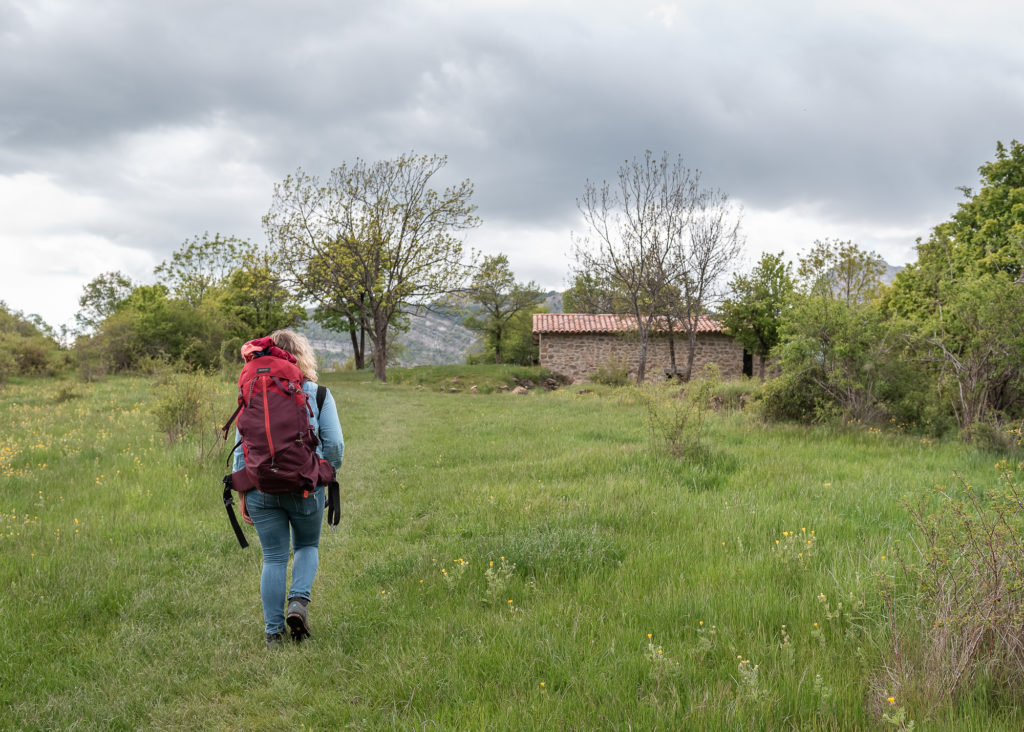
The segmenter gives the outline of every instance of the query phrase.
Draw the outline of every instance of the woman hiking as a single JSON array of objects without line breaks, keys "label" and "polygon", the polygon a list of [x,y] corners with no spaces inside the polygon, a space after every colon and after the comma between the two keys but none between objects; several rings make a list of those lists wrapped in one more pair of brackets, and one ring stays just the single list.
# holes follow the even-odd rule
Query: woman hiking
[{"label": "woman hiking", "polygon": [[[257,488],[242,494],[242,512],[255,527],[261,544],[263,559],[260,586],[267,648],[281,645],[285,627],[290,628],[292,638],[298,642],[310,635],[309,606],[312,587],[318,566],[320,537],[326,499],[325,485],[317,485],[314,490],[283,492],[265,492]],[[302,376],[302,390],[306,395],[308,423],[319,441],[315,453],[337,470],[341,467],[344,450],[343,436],[335,401],[329,390],[321,388],[319,406],[315,355],[306,336],[290,330],[278,330],[267,337],[248,342],[241,349],[246,362],[255,356],[293,360]],[[247,462],[241,437],[234,453],[234,471],[242,470]],[[291,584],[287,587],[287,568],[290,550],[294,553]]]}]

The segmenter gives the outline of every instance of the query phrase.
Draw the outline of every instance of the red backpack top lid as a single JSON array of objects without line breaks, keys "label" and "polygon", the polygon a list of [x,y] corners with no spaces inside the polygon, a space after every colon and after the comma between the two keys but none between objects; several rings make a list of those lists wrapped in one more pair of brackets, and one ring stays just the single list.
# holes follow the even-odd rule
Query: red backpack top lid
[{"label": "red backpack top lid", "polygon": [[246,363],[257,357],[266,355],[285,360],[293,364],[297,362],[295,357],[290,353],[278,347],[270,336],[256,339],[249,341],[242,346],[241,351],[241,355]]}]

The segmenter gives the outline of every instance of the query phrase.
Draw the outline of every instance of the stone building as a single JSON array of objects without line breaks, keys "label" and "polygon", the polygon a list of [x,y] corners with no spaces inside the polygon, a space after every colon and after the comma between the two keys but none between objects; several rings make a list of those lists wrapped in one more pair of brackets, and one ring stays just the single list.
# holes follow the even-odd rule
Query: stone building
[{"label": "stone building", "polygon": [[[639,361],[640,348],[639,338],[634,317],[606,314],[540,313],[533,316],[533,340],[539,347],[539,365],[577,381],[585,380],[601,367],[612,368],[626,367],[631,375],[635,376]],[[701,315],[698,326],[694,366],[694,375],[707,363],[716,363],[723,379],[734,379],[752,373],[752,359],[737,341],[723,332],[721,324],[709,317]],[[646,369],[647,380],[663,380],[671,374],[669,340],[662,327],[649,335]],[[684,373],[688,350],[687,333],[675,333],[676,370]]]}]

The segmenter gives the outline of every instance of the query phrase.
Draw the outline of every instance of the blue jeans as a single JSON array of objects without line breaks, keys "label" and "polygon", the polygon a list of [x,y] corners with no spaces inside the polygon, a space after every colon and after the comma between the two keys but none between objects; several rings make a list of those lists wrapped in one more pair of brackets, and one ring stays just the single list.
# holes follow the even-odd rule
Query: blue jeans
[{"label": "blue jeans", "polygon": [[[246,507],[259,536],[263,554],[263,563],[260,588],[267,633],[283,632],[285,625],[284,610],[286,599],[294,597],[309,599],[318,564],[318,551],[325,501],[325,488],[321,486],[304,498],[302,493],[273,495],[254,490],[246,494]],[[286,596],[287,568],[289,556],[290,538],[294,548],[291,589]]]}]

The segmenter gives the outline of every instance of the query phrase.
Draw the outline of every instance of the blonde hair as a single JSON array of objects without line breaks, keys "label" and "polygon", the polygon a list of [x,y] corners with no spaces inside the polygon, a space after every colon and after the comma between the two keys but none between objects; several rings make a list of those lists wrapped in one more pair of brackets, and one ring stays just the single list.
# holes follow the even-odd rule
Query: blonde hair
[{"label": "blonde hair", "polygon": [[305,378],[315,382],[317,378],[317,365],[316,356],[306,336],[288,329],[274,331],[270,337],[278,347],[292,354],[296,359],[296,364]]}]

